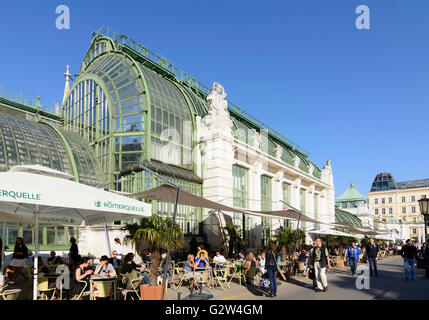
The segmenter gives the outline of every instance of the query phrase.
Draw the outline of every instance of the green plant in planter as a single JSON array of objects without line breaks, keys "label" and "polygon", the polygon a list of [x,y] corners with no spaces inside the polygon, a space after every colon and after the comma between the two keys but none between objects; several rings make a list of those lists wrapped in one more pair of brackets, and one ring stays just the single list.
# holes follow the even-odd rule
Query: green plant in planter
[{"label": "green plant in planter", "polygon": [[241,230],[239,226],[231,224],[228,224],[224,229],[227,233],[229,239],[228,239],[226,244],[228,245],[228,255],[229,257],[233,257],[234,253],[235,252],[245,248],[245,242],[242,237],[241,232]]},{"label": "green plant in planter", "polygon": [[[171,230],[172,222],[172,218],[164,218],[156,214],[152,214],[152,216],[141,219],[139,224],[135,223],[126,225],[121,229],[129,233],[125,238],[125,242],[130,241],[135,245],[137,249],[146,245],[151,253],[150,280],[150,284],[153,286],[157,285],[157,278],[159,275],[159,269],[161,261],[160,253],[162,249],[167,249]],[[182,248],[184,241],[184,236],[183,231],[176,222],[173,227],[173,235],[171,244],[171,248],[173,251]],[[144,254],[140,249],[136,251],[142,258]]]},{"label": "green plant in planter", "polygon": [[305,237],[305,233],[301,230],[298,230],[298,233],[290,227],[289,226],[285,228],[280,228],[276,230],[276,233],[274,237],[274,241],[279,251],[282,261],[286,261],[286,248],[289,247],[294,246]]}]

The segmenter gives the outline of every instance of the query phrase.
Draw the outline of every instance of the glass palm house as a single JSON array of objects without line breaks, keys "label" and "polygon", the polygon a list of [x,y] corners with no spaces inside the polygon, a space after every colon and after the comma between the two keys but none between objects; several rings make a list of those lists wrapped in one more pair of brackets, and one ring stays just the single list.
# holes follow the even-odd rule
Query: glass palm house
[{"label": "glass palm house", "polygon": [[[184,190],[202,196],[203,171],[198,175],[194,134],[196,126],[196,116],[204,117],[209,109],[206,98],[210,90],[190,76],[176,68],[173,63],[149,50],[144,46],[122,34],[118,34],[105,27],[91,34],[91,45],[84,58],[79,72],[64,100],[59,113],[41,105],[38,97],[27,100],[18,95],[8,93],[0,84],[0,171],[5,171],[16,164],[41,164],[73,175],[78,182],[126,192],[137,192],[147,190],[162,184],[156,177],[140,168],[138,164],[143,164],[179,185]],[[307,174],[311,164],[314,168],[311,174],[320,180],[320,169],[308,160],[308,153],[269,127],[268,141],[265,153],[275,156],[277,148],[282,148],[281,162],[293,165],[295,156],[300,157],[299,170]],[[234,125],[233,136],[244,143],[250,143],[252,130],[260,132],[267,126],[251,116],[229,101],[229,111]],[[42,249],[68,249],[68,238],[78,235],[78,230],[65,227],[46,228],[40,229],[40,236],[43,241]],[[202,209],[179,205],[177,219],[186,235],[201,235]],[[31,246],[33,236],[30,227],[19,225],[8,226],[6,243],[9,247],[13,246],[16,236],[20,235]],[[169,217],[172,213],[172,204],[153,201],[153,212]],[[270,210],[271,182],[267,177],[262,183],[264,209]],[[245,203],[240,207],[246,207],[245,202],[240,200],[242,190],[237,189],[234,194],[234,203]]]}]

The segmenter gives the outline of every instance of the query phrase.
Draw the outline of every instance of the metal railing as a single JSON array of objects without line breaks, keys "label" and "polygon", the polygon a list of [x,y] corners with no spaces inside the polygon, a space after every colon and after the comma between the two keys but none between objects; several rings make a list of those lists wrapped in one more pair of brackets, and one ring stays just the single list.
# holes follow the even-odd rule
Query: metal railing
[{"label": "metal railing", "polygon": [[20,89],[12,88],[14,87],[7,86],[0,82],[0,98],[15,102],[32,108],[36,110],[34,111],[41,110],[45,112],[50,113],[55,115],[55,106],[49,106],[42,101],[41,97],[37,95],[26,92]]}]

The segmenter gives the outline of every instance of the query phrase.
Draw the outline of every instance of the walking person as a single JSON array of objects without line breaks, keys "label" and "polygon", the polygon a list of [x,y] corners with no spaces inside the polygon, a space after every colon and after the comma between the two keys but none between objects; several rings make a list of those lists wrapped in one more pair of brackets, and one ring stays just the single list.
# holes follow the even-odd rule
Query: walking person
[{"label": "walking person", "polygon": [[429,247],[428,247],[425,242],[425,248],[423,253],[425,269],[425,277],[428,278],[429,278]]},{"label": "walking person", "polygon": [[71,237],[69,241],[70,241],[71,247],[70,245],[69,253],[68,255],[70,259],[75,261],[78,262],[81,260],[81,256],[79,255],[79,251],[76,239],[73,237]]},{"label": "walking person", "polygon": [[313,254],[313,252],[316,246],[316,241],[313,242],[313,246],[310,250],[310,253],[308,261],[309,267],[309,272],[313,272],[312,281],[312,289],[316,290],[317,286],[316,276],[315,278],[314,273],[314,269],[310,266],[311,260],[311,258]]},{"label": "walking person", "polygon": [[367,246],[366,250],[366,254],[368,258],[368,260],[370,271],[370,276],[374,276],[374,274],[376,278],[378,276],[377,263],[378,258],[379,254],[379,248],[377,244],[375,242],[373,238],[371,238],[369,243]]},{"label": "walking person", "polygon": [[352,272],[352,276],[355,276],[356,274],[357,264],[359,263],[359,259],[360,251],[359,247],[357,247],[355,242],[352,242],[351,246],[347,249],[347,254],[351,271]]},{"label": "walking person", "polygon": [[405,280],[408,281],[409,279],[409,266],[411,269],[411,280],[415,280],[415,270],[414,265],[417,258],[417,248],[412,244],[412,240],[408,239],[405,246],[402,246],[401,253],[402,258],[403,256],[404,262],[404,266]]},{"label": "walking person", "polygon": [[277,284],[276,280],[277,270],[277,265],[275,253],[275,246],[273,242],[270,242],[266,249],[266,268],[270,285],[269,289],[270,291],[268,296],[271,297],[277,296]]},{"label": "walking person", "polygon": [[29,255],[28,250],[23,240],[23,238],[19,237],[18,237],[15,244],[14,251],[12,259],[10,266],[12,266],[13,272],[13,284],[17,284],[16,280],[18,275],[22,275],[23,276],[25,281],[27,281],[28,280],[26,276],[22,271],[22,269],[25,265],[25,259],[27,259]]},{"label": "walking person", "polygon": [[317,292],[326,292],[328,288],[326,273],[326,267],[330,268],[329,255],[328,249],[322,244],[322,240],[318,237],[315,242],[315,246],[312,253],[310,261],[310,268],[314,268],[317,287],[315,290]]}]

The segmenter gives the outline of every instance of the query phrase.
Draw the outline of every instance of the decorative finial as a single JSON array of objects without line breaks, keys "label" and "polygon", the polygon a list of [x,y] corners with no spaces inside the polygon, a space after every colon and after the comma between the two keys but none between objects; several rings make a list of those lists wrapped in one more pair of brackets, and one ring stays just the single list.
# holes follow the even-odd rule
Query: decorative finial
[{"label": "decorative finial", "polygon": [[64,73],[65,78],[66,78],[64,90],[63,99],[62,104],[64,104],[66,99],[70,91],[70,82],[71,74],[69,72],[69,65],[67,65],[66,73]]},{"label": "decorative finial", "polygon": [[353,188],[354,188],[354,183],[352,180],[350,183],[350,187]]}]

